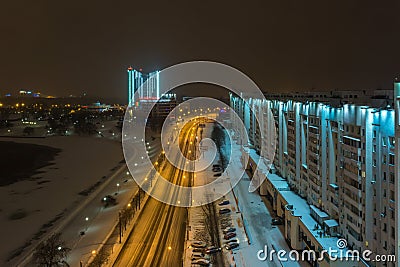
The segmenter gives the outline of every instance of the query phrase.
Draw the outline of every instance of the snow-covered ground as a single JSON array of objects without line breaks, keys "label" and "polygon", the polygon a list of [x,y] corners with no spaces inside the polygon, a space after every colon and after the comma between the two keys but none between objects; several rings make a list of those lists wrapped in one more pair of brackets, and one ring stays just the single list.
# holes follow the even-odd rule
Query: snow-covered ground
[{"label": "snow-covered ground", "polygon": [[[188,223],[190,231],[188,231],[186,239],[184,258],[184,266],[191,267],[191,257],[193,253],[191,245],[192,241],[203,241],[207,243],[207,246],[216,245],[211,243],[211,237],[207,226],[206,217],[206,213],[209,212],[205,206],[189,207],[188,218]],[[216,179],[213,177],[213,173],[209,164],[217,163],[219,158],[216,147],[211,145],[212,141],[208,140],[202,144],[208,148],[201,152],[199,159],[196,163],[196,175],[192,185],[194,187],[206,185]],[[193,198],[200,203],[208,203],[208,199],[214,197],[212,192],[200,191],[193,195]],[[210,138],[213,127],[212,123],[206,123],[206,128],[203,129],[203,138]],[[209,259],[208,254],[205,259]]]},{"label": "snow-covered ground", "polygon": [[[77,193],[89,188],[99,181],[113,173],[115,168],[124,159],[120,142],[111,141],[106,138],[99,138],[72,136],[65,137],[61,136],[36,139],[28,138],[1,138],[1,141],[12,141],[22,143],[31,143],[58,148],[62,150],[55,158],[53,164],[40,169],[41,173],[35,175],[33,179],[29,179],[6,186],[0,188],[0,234],[2,241],[0,245],[0,264],[7,267],[6,260],[27,242],[31,241],[43,225],[53,220],[60,214],[64,215],[70,211],[64,211],[83,201],[85,197]],[[9,216],[19,210],[23,210],[27,214],[24,218],[10,221]],[[53,223],[60,223],[61,218]]]},{"label": "snow-covered ground", "polygon": [[[241,245],[241,249],[234,251],[233,255],[235,258],[236,266],[282,266],[286,267],[305,266],[309,266],[305,263],[300,263],[291,260],[279,262],[275,253],[273,263],[268,259],[264,261],[258,259],[257,254],[260,250],[264,250],[265,246],[270,250],[284,250],[288,253],[290,249],[278,227],[272,226],[271,223],[272,216],[257,191],[253,192],[249,192],[250,180],[246,172],[233,191],[235,201],[243,219],[243,223],[245,227],[247,236],[249,240],[249,244]],[[243,167],[240,159],[241,155],[240,146],[233,142],[232,147],[233,167],[228,175],[234,177],[242,173]]]},{"label": "snow-covered ground", "polygon": [[[235,227],[237,236],[233,239],[237,239],[241,245],[248,242],[243,223],[231,191],[231,182],[225,173],[220,177],[214,177],[215,172],[212,171],[212,164],[220,164],[220,157],[215,146],[210,144],[211,140],[203,144],[207,149],[202,151],[199,161],[196,165],[196,177],[193,184],[194,188],[204,185],[213,183],[212,190],[206,190],[200,191],[193,195],[193,199],[202,203],[207,203],[211,200],[218,200],[219,202],[225,199],[231,200],[229,205],[219,207],[214,201],[216,214],[218,221],[218,234],[222,247],[226,240],[224,240],[222,230],[228,225]],[[191,242],[200,240],[206,242],[208,246],[216,246],[216,244],[212,244],[209,232],[207,228],[205,220],[207,208],[201,207],[193,207],[189,209],[189,222],[190,230],[188,233],[186,246],[184,266],[191,266],[191,258],[192,250],[190,246]],[[222,248],[225,265],[231,266],[235,266],[235,260],[232,256],[232,252]],[[203,134],[203,138],[209,138],[213,129],[214,123],[206,123]],[[227,214],[218,215],[219,208],[228,208],[232,211]],[[212,182],[217,181],[217,183]]]},{"label": "snow-covered ground", "polygon": [[[229,251],[222,249],[225,258],[225,262],[231,266],[286,266],[308,266],[293,261],[281,262],[275,256],[273,261],[260,261],[256,254],[266,246],[270,249],[282,249],[289,252],[290,250],[283,236],[278,227],[271,225],[271,216],[262,199],[257,192],[253,193],[249,192],[250,179],[246,173],[242,177],[243,171],[240,146],[233,142],[231,149],[231,166],[228,172],[219,179],[224,188],[242,178],[234,188],[221,199],[227,199],[230,203],[226,207],[232,211],[229,214],[219,215],[219,228],[221,228],[221,222],[230,224],[236,228],[237,237],[235,237],[239,242],[239,248]],[[189,215],[189,222],[190,230],[188,232],[184,266],[190,266],[191,249],[189,248],[190,244],[193,240],[201,240],[209,242],[208,235],[204,223],[204,213],[201,207],[190,208]],[[194,186],[210,183],[215,179],[211,167],[203,171],[197,172]],[[215,151],[207,151],[202,155],[205,162],[210,162],[209,157],[215,156]],[[212,190],[207,193],[212,199],[214,191]],[[220,230],[220,240],[224,243],[223,236]],[[212,130],[212,125],[207,125],[208,131]],[[219,156],[214,158],[214,164],[218,161]],[[215,149],[215,147],[210,147],[209,150]],[[205,136],[210,133],[205,132]],[[229,141],[225,143],[229,146]]]}]

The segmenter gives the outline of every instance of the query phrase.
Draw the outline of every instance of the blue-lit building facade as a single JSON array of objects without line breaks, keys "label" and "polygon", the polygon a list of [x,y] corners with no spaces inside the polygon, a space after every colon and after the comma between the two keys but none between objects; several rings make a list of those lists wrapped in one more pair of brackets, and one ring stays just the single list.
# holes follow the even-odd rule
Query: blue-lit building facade
[{"label": "blue-lit building facade", "polygon": [[[231,106],[243,121],[249,136],[250,144],[243,144],[242,152],[250,156],[251,166],[246,166],[254,176],[265,176],[266,180],[259,189],[259,193],[269,199],[276,215],[285,221],[285,237],[291,248],[299,250],[308,249],[323,250],[340,238],[345,238],[349,249],[355,249],[360,251],[371,250],[373,255],[394,255],[399,256],[399,181],[400,166],[398,145],[400,141],[400,82],[394,82],[394,90],[377,90],[373,92],[351,91],[292,94],[266,94],[266,100],[254,99],[244,96],[239,97],[231,95]],[[268,162],[260,150],[261,144],[268,149],[269,144],[259,136],[262,130],[265,137],[271,130],[274,122],[277,136],[274,162]],[[327,260],[319,263],[314,262],[314,266],[346,266],[342,263]],[[395,263],[389,263],[359,262],[358,266],[395,266]],[[263,171],[262,166],[255,170],[254,165],[260,159],[261,165],[272,165],[271,171]],[[262,120],[256,123],[254,113],[258,113]],[[273,115],[274,119],[269,118],[269,110]],[[243,99],[247,99],[247,105]]]},{"label": "blue-lit building facade", "polygon": [[150,129],[157,130],[162,126],[165,120],[177,105],[176,94],[170,93],[160,94],[160,86],[162,86],[160,80],[160,71],[156,71],[146,74],[129,67],[127,70],[128,78],[128,105],[147,111],[151,109],[149,116],[147,119],[146,124]]},{"label": "blue-lit building facade", "polygon": [[[160,96],[160,90],[159,71],[156,71],[146,74],[136,70],[129,66],[127,70],[128,76],[128,104],[131,105],[137,104],[136,103],[141,100],[158,100]],[[134,95],[138,90],[138,97]]]}]

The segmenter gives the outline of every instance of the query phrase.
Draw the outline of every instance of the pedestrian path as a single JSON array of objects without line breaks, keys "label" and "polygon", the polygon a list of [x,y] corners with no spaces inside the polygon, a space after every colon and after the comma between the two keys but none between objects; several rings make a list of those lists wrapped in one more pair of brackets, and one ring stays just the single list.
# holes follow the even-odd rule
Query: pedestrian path
[{"label": "pedestrian path", "polygon": [[[280,266],[289,267],[302,266],[298,262],[290,260],[280,262],[275,253],[272,263],[268,258],[264,261],[258,259],[258,252],[265,249],[265,245],[270,250],[284,250],[288,253],[290,249],[278,227],[271,225],[272,216],[257,191],[253,192],[249,192],[250,179],[246,172],[242,178],[232,191],[243,219],[243,223],[249,243],[249,246],[241,246],[240,250],[234,252],[236,266]],[[243,173],[243,167],[241,161],[241,147],[233,142],[231,151],[233,164],[228,175],[234,180],[238,178],[237,176]]]}]

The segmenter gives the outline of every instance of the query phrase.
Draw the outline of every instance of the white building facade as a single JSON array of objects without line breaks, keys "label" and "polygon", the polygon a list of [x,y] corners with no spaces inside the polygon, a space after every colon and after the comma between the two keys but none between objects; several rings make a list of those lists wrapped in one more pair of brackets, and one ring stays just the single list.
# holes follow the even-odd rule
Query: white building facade
[{"label": "white building facade", "polygon": [[[259,137],[259,131],[272,131],[271,123],[275,123],[276,135],[276,148],[272,169],[276,174],[262,173],[268,177],[259,190],[260,194],[266,196],[270,201],[277,216],[285,220],[285,237],[292,248],[300,250],[311,248],[318,250],[325,248],[335,239],[344,238],[347,242],[347,248],[361,251],[372,250],[371,259],[377,255],[395,255],[397,260],[399,253],[399,180],[400,166],[398,145],[400,141],[400,82],[395,81],[394,90],[382,90],[368,94],[364,92],[309,93],[298,97],[291,94],[266,96],[267,100],[247,99],[247,105],[242,97],[231,96],[231,106],[239,115],[248,131],[250,143],[244,145],[243,153],[259,156],[261,144],[271,147],[271,140],[266,144]],[[394,262],[381,263],[371,262],[360,262],[359,266],[395,266]],[[267,115],[271,109],[274,120],[265,115],[259,123],[254,122],[254,112]],[[314,266],[346,266],[327,261],[323,263],[312,262]],[[254,169],[253,165],[247,167],[252,175],[259,175],[262,171]],[[301,213],[300,202],[308,207]],[[316,223],[310,225],[310,220]]]}]

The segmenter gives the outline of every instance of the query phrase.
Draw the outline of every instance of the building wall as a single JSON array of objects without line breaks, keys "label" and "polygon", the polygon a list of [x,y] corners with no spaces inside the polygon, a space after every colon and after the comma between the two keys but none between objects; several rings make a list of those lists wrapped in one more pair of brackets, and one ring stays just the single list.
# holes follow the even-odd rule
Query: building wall
[{"label": "building wall", "polygon": [[[400,224],[399,226],[400,218],[400,204],[398,199],[400,192],[399,193],[400,183],[400,145],[399,147],[400,141],[400,81],[394,82],[394,91],[395,113],[395,131],[396,129],[395,138],[395,150],[396,154],[395,163],[395,182],[394,180],[396,195],[397,199],[396,200],[395,218],[396,222],[395,223],[396,229],[400,229]],[[395,249],[396,255],[396,259],[399,259],[400,255],[399,231],[396,231],[396,245]]]},{"label": "building wall", "polygon": [[[127,68],[128,80],[127,82],[128,86],[128,105],[135,105],[137,101],[141,99],[145,99],[150,100],[148,99],[157,100],[160,96],[160,82],[159,75],[160,71],[156,71],[146,74],[136,70],[131,67]],[[138,98],[140,99],[135,99],[135,93],[138,92]]]},{"label": "building wall", "polygon": [[[260,130],[256,130],[257,125],[252,124],[252,110],[263,113],[263,107],[270,108],[274,117],[277,136],[275,157],[272,162],[278,174],[287,180],[291,190],[306,200],[309,205],[314,205],[339,222],[338,233],[346,239],[350,248],[361,250],[370,249],[376,254],[394,254],[399,252],[398,237],[398,195],[400,166],[398,157],[399,149],[395,144],[400,144],[400,121],[399,117],[400,97],[400,84],[395,82],[395,111],[393,107],[393,101],[388,98],[382,107],[371,107],[358,104],[334,104],[303,101],[286,97],[282,100],[277,96],[272,100],[261,101],[251,100],[251,107],[245,112],[249,114],[249,126],[252,136],[250,140],[252,146],[259,150],[260,146],[259,132],[267,125],[271,125],[271,118],[263,117]],[[285,217],[284,201],[278,194],[273,201],[278,216]],[[245,102],[239,98],[231,97],[231,107],[240,113],[239,102]],[[259,192],[275,197],[266,187]],[[365,94],[354,98],[362,98],[362,103],[368,103]]]}]

